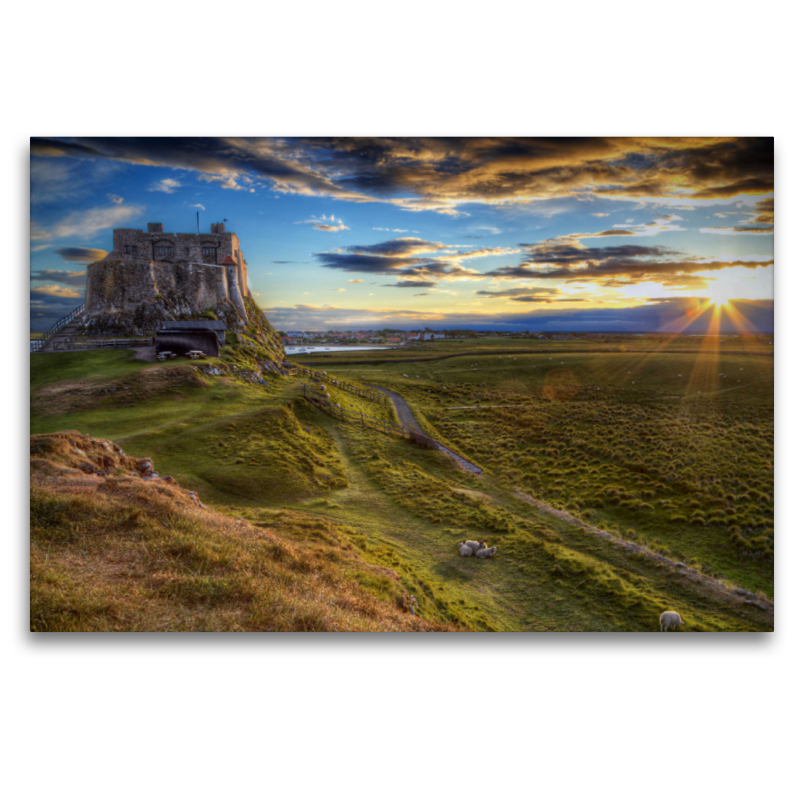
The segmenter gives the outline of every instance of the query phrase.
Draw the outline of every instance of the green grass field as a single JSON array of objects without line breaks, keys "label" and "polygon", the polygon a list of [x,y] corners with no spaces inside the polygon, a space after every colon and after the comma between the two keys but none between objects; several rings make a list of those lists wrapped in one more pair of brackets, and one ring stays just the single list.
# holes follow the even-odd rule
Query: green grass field
[{"label": "green grass field", "polygon": [[[357,351],[327,369],[329,374],[395,389],[407,399],[424,429],[485,469],[479,479],[459,469],[441,453],[418,448],[406,441],[338,422],[302,400],[301,379],[274,377],[267,388],[226,377],[200,378],[188,364],[148,365],[118,351],[31,356],[32,433],[73,429],[117,442],[129,455],[153,457],[158,472],[171,475],[213,507],[271,529],[302,546],[304,527],[289,523],[293,514],[320,521],[357,549],[368,562],[394,571],[405,594],[415,594],[423,619],[475,630],[658,630],[658,614],[669,607],[681,611],[687,630],[770,630],[772,615],[696,578],[703,573],[770,598],[773,592],[772,465],[772,361],[760,345],[755,355],[740,355],[692,344],[693,352],[674,353],[562,351],[568,342],[552,342],[547,352],[539,342],[520,342],[508,356],[508,340],[482,341],[480,355],[454,356],[444,346],[436,362],[367,364]],[[523,500],[520,491],[621,537],[604,540]],[[456,542],[473,537],[500,548],[494,560],[460,558]],[[691,575],[625,549],[625,538],[699,570]],[[339,391],[333,401],[381,419],[387,408]]]}]

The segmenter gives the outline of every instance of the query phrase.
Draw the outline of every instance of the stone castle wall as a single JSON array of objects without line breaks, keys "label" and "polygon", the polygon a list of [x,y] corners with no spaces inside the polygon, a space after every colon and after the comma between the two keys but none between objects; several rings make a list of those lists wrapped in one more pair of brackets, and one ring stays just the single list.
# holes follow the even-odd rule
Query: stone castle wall
[{"label": "stone castle wall", "polygon": [[184,262],[174,263],[115,258],[113,253],[105,258],[90,265],[87,270],[87,285],[84,318],[84,325],[87,331],[124,331],[132,334],[159,327],[161,321],[198,316],[210,309],[232,329],[240,329],[248,322],[244,299],[240,290],[236,265],[225,266]]},{"label": "stone castle wall", "polygon": [[237,282],[243,296],[248,294],[247,279],[247,266],[236,234],[224,231],[224,227],[221,223],[212,225],[212,232],[199,234],[191,233],[164,233],[160,223],[148,223],[148,231],[125,228],[114,230],[114,246],[110,257],[124,260],[165,262],[173,264],[184,262],[218,265],[229,255],[236,264]]}]

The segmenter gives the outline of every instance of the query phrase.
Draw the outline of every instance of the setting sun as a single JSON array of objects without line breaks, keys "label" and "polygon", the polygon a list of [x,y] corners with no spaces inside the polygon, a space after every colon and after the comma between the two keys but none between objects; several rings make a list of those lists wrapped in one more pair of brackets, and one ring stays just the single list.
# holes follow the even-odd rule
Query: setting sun
[{"label": "setting sun", "polygon": [[729,283],[721,281],[709,282],[708,294],[709,303],[718,306],[727,306],[731,301],[740,297],[742,292],[740,286],[734,283]]}]

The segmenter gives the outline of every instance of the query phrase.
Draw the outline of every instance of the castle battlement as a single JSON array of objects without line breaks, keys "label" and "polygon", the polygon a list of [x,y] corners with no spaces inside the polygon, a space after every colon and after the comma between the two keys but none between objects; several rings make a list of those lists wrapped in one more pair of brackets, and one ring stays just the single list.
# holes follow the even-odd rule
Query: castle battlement
[{"label": "castle battlement", "polygon": [[242,296],[248,295],[247,278],[247,265],[240,247],[238,236],[234,233],[226,232],[224,223],[212,223],[209,233],[164,233],[162,223],[147,223],[147,230],[125,228],[115,229],[113,233],[113,251],[106,258],[112,261],[116,259],[175,263],[188,262],[199,264],[222,265],[229,256],[236,266],[236,279]]},{"label": "castle battlement", "polygon": [[84,323],[87,327],[131,332],[159,328],[161,321],[191,318],[212,311],[232,329],[239,329],[248,322],[244,299],[250,294],[247,285],[247,267],[236,234],[227,232],[223,223],[214,223],[208,233],[164,233],[162,223],[148,223],[146,230],[122,228],[113,230],[113,250],[102,259],[88,266]]}]

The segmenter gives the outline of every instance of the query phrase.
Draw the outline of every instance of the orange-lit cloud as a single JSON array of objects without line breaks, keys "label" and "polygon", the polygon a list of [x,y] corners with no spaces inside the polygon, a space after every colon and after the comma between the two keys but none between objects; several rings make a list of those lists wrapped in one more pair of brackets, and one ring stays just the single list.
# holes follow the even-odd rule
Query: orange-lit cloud
[{"label": "orange-lit cloud", "polygon": [[334,197],[359,202],[385,202],[410,211],[433,211],[455,217],[469,214],[458,207],[466,203],[514,203],[574,196],[590,196],[690,204],[694,201],[720,201],[739,196],[763,196],[773,191],[773,139],[717,137],[705,138],[414,138],[188,139],[174,138],[101,138],[31,139],[31,155],[107,159],[198,171],[200,179],[217,182],[225,188],[253,191],[260,186],[278,192]]}]

